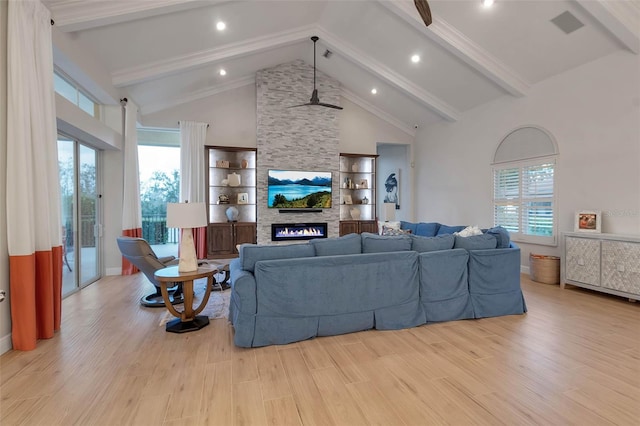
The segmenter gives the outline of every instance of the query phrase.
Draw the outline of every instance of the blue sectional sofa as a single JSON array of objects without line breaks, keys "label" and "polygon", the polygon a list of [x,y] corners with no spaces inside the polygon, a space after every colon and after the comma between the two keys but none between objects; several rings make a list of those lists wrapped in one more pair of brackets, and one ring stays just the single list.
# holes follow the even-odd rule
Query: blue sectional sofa
[{"label": "blue sectional sofa", "polygon": [[414,234],[383,236],[375,234],[351,234],[344,237],[312,240],[305,244],[271,245],[242,244],[239,257],[230,263],[231,288],[230,317],[235,332],[234,343],[241,347],[254,347],[295,342],[319,336],[342,334],[374,328],[384,330],[408,328],[435,322],[526,313],[526,307],[520,286],[520,249],[509,240],[507,231],[496,229],[477,236],[464,238],[451,234],[425,236]]}]

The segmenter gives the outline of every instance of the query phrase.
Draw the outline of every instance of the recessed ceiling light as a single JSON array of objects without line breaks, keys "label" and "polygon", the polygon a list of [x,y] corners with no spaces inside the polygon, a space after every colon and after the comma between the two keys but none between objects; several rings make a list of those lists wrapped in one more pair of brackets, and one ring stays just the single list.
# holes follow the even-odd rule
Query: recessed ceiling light
[{"label": "recessed ceiling light", "polygon": [[495,0],[482,0],[481,2],[484,7],[487,8],[488,8],[494,5]]},{"label": "recessed ceiling light", "polygon": [[219,31],[223,31],[226,27],[226,23],[222,21],[218,21],[216,25],[217,30]]},{"label": "recessed ceiling light", "polygon": [[225,76],[227,73],[225,69],[220,69],[219,73],[221,76]]},{"label": "recessed ceiling light", "polygon": [[376,93],[377,95],[377,90],[376,88],[372,88],[371,91],[371,93],[375,95]]},{"label": "recessed ceiling light", "polygon": [[411,61],[414,63],[418,63],[420,60],[420,56],[416,54],[415,54],[411,57]]}]

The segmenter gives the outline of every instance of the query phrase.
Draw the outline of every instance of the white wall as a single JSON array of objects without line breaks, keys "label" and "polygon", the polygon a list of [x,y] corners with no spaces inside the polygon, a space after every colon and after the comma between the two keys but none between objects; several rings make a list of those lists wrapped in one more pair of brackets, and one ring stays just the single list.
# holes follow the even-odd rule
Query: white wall
[{"label": "white wall", "polygon": [[412,145],[414,141],[414,136],[389,123],[350,101],[346,97],[341,97],[341,105],[345,109],[340,112],[340,152],[344,153],[367,154],[376,154],[376,143],[388,143],[407,144]]},{"label": "white wall", "polygon": [[213,145],[247,147],[256,147],[256,86],[252,84],[228,91],[212,96],[151,114],[145,114],[141,120],[143,125],[148,127],[171,128],[179,128],[178,120],[187,120],[208,123],[210,126],[207,132],[206,145]]},{"label": "white wall", "polygon": [[[0,0],[0,160],[0,204],[0,215],[3,219],[0,225],[0,290],[5,290],[8,296],[9,286],[9,276],[6,219],[6,181],[7,135],[6,131],[7,125],[7,2]],[[12,348],[10,338],[11,328],[10,305],[10,301],[8,297],[0,304],[0,355]]]},{"label": "white wall", "polygon": [[[416,199],[416,219],[451,224],[476,224],[483,227],[492,226],[492,198],[491,161],[498,143],[511,130],[523,124],[538,125],[550,131],[557,140],[559,151],[557,174],[559,232],[573,231],[574,212],[578,209],[597,209],[603,212],[602,232],[640,235],[640,56],[621,51],[547,80],[533,87],[528,95],[522,98],[505,97],[466,113],[456,123],[441,123],[419,131],[416,144]],[[560,247],[520,244],[522,251],[522,265],[528,265],[529,252],[560,255]]]}]

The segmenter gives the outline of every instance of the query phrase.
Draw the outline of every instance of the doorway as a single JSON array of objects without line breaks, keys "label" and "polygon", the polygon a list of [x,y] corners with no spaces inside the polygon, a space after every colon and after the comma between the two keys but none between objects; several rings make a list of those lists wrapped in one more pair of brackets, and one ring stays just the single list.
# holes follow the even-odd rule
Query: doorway
[{"label": "doorway", "polygon": [[63,267],[62,296],[65,297],[98,280],[101,275],[101,241],[102,227],[100,217],[100,204],[101,196],[99,192],[99,151],[72,138],[58,134],[58,155],[60,179],[63,256]]}]

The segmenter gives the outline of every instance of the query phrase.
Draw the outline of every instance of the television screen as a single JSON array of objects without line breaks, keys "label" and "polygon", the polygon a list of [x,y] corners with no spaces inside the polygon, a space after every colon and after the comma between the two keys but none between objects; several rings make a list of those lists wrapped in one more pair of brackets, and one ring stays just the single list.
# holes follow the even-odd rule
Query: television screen
[{"label": "television screen", "polygon": [[295,209],[308,208],[312,209],[327,208],[331,208],[332,204],[332,172],[300,171],[274,170],[268,170],[268,208],[274,208],[285,209],[290,208]]}]

